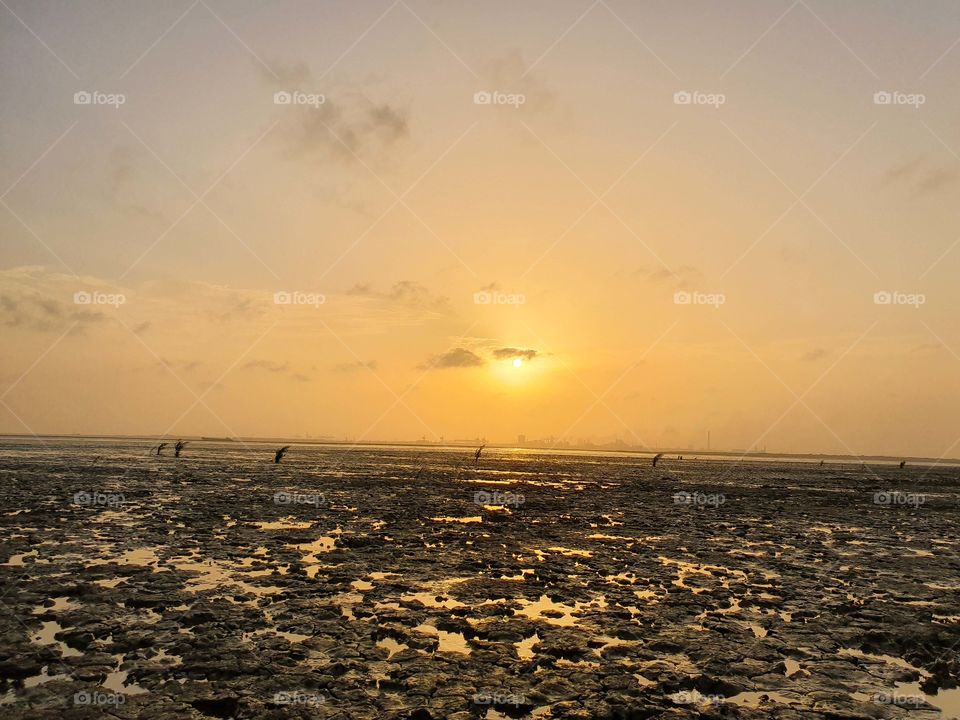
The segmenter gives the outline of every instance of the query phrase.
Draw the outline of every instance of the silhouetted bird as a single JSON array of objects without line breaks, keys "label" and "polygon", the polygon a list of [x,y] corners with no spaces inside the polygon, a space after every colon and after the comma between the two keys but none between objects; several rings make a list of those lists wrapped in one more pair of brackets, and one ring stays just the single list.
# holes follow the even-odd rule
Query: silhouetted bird
[{"label": "silhouetted bird", "polygon": [[283,446],[276,451],[275,456],[275,464],[279,464],[281,460],[289,449],[290,446]]},{"label": "silhouetted bird", "polygon": [[824,461],[822,459],[819,464],[820,468],[821,467],[824,465]]},{"label": "silhouetted bird", "polygon": [[901,469],[905,467],[906,463],[906,461],[905,460],[900,462],[899,466]]},{"label": "silhouetted bird", "polygon": [[485,445],[481,445],[475,452],[475,463],[478,461],[481,455],[482,451],[485,447]]},{"label": "silhouetted bird", "polygon": [[175,457],[180,457],[181,452],[188,443],[180,440],[178,440],[175,445]]},{"label": "silhouetted bird", "polygon": [[169,444],[165,442],[159,444],[156,450],[156,455],[159,456],[161,455],[161,451]]},{"label": "silhouetted bird", "polygon": [[658,453],[653,457],[652,462],[652,467],[656,467],[658,462],[663,455],[663,453]]}]

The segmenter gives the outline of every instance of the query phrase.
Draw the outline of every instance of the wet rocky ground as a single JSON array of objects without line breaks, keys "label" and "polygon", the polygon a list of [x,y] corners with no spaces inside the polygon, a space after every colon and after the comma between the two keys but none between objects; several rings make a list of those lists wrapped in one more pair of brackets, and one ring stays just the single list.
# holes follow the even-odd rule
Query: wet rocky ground
[{"label": "wet rocky ground", "polygon": [[648,459],[486,451],[476,464],[469,450],[300,448],[274,466],[272,448],[191,443],[181,458],[154,455],[141,443],[39,443],[10,440],[0,444],[0,710],[6,717],[446,719],[501,718],[946,718],[960,716],[960,468],[912,467],[665,459],[654,469]]}]

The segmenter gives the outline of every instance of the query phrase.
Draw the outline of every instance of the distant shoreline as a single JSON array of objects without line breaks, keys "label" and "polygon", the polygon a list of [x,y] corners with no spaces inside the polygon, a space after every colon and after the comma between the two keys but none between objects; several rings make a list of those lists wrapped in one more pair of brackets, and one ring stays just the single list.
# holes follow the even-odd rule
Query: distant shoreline
[{"label": "distant shoreline", "polygon": [[[488,449],[603,455],[649,457],[657,453],[663,453],[668,461],[676,458],[670,456],[683,456],[685,460],[702,459],[735,459],[799,461],[815,462],[820,460],[848,464],[858,464],[865,462],[898,463],[903,460],[913,464],[934,465],[960,465],[960,458],[940,458],[913,456],[871,455],[858,456],[852,455],[805,453],[771,453],[710,450],[692,450],[684,448],[617,448],[601,446],[581,446],[560,448],[540,445],[519,445],[486,443]],[[357,441],[279,437],[256,437],[216,438],[207,436],[169,435],[162,439],[183,439],[193,443],[228,444],[260,443],[265,444],[279,443],[304,446],[391,447],[434,449],[474,449],[477,443],[457,442],[434,443],[418,441]],[[0,439],[105,440],[111,441],[136,440],[156,443],[159,437],[147,435],[89,435],[0,433]]]}]

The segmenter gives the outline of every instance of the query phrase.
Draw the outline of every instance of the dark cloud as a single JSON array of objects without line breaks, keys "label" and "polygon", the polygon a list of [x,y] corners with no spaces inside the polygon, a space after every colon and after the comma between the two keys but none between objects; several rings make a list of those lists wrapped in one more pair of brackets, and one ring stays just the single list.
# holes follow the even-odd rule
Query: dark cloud
[{"label": "dark cloud", "polygon": [[301,373],[293,371],[290,367],[288,363],[280,363],[268,360],[253,360],[246,363],[242,369],[255,370],[260,370],[278,375],[283,375],[299,382],[309,381],[309,377]]},{"label": "dark cloud", "polygon": [[671,280],[682,281],[696,277],[701,275],[700,271],[694,267],[686,265],[682,265],[676,268],[670,268],[664,267],[654,270],[643,268],[638,269],[635,274],[651,282],[657,283]]},{"label": "dark cloud", "polygon": [[88,309],[37,294],[28,294],[17,296],[6,294],[0,294],[0,325],[10,328],[37,330],[45,332],[61,330],[74,323],[79,327],[99,323],[109,319],[103,312]]},{"label": "dark cloud", "polygon": [[309,91],[308,85],[312,80],[312,74],[308,65],[302,61],[291,64],[287,64],[279,62],[271,62],[268,68],[257,62],[257,66],[261,72],[261,76],[265,84],[279,89]]},{"label": "dark cloud", "polygon": [[938,165],[923,157],[919,157],[901,163],[890,168],[884,175],[881,181],[881,185],[894,186],[902,186],[911,189],[914,196],[919,197],[933,194],[960,181],[960,171]]},{"label": "dark cloud", "polygon": [[829,357],[830,353],[827,349],[821,348],[815,348],[806,353],[802,356],[802,360],[808,362],[814,362]]},{"label": "dark cloud", "polygon": [[435,356],[419,367],[422,369],[438,369],[461,368],[478,367],[484,365],[484,360],[475,353],[468,349],[464,348],[455,348],[443,353]]},{"label": "dark cloud", "polygon": [[437,311],[445,311],[449,309],[449,300],[446,296],[434,295],[424,286],[414,281],[403,280],[396,283],[387,291],[377,291],[368,284],[359,284],[355,285],[347,291],[348,295],[368,297],[405,305],[412,307]]},{"label": "dark cloud", "polygon": [[495,349],[492,354],[494,358],[498,360],[521,358],[528,361],[533,359],[539,355],[538,351],[533,349],[522,349],[509,347]]},{"label": "dark cloud", "polygon": [[369,370],[376,370],[378,364],[376,360],[364,361],[359,361],[342,363],[336,365],[332,368],[334,372],[344,373],[348,373],[366,369]]},{"label": "dark cloud", "polygon": [[329,99],[318,106],[301,105],[284,107],[287,116],[280,132],[291,157],[298,159],[331,158],[346,162],[353,162],[359,158],[384,152],[409,135],[409,123],[406,111],[387,103],[374,103],[360,94],[350,94]]}]

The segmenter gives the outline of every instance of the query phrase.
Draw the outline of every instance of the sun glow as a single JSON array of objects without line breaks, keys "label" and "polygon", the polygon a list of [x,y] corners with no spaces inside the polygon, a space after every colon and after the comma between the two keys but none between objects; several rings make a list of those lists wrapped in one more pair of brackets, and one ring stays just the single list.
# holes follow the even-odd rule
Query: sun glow
[{"label": "sun glow", "polygon": [[512,362],[514,368],[518,368],[522,367],[523,361],[522,359],[518,357],[519,358],[514,358]]}]

